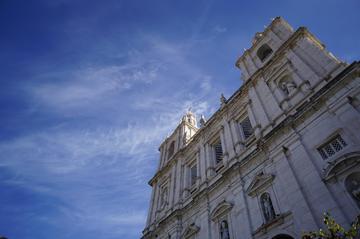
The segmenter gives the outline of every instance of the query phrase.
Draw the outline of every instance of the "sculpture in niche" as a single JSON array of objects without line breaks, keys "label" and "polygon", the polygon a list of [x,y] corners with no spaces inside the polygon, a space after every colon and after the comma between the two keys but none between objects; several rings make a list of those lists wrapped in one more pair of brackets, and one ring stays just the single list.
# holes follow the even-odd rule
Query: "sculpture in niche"
[{"label": "sculpture in niche", "polygon": [[260,199],[263,212],[264,216],[266,222],[270,221],[276,217],[275,213],[270,196],[268,193],[263,193]]},{"label": "sculpture in niche", "polygon": [[349,193],[355,200],[359,207],[360,205],[360,172],[356,172],[351,174],[345,179],[345,184],[346,188]]},{"label": "sculpture in niche", "polygon": [[168,191],[166,186],[162,191],[161,198],[161,208],[162,208],[166,205],[167,201]]},{"label": "sculpture in niche", "polygon": [[220,226],[220,238],[223,239],[230,239],[228,224],[226,220],[222,220],[224,221],[221,221]]},{"label": "sculpture in niche", "polygon": [[279,85],[280,89],[287,95],[288,95],[292,92],[297,88],[295,83],[293,81],[289,76],[286,76],[284,77],[280,80]]}]

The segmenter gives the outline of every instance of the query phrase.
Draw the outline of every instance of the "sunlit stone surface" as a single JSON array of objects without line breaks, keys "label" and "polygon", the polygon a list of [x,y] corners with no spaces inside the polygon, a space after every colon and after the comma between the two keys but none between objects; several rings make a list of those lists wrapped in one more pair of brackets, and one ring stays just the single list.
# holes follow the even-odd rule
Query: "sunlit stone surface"
[{"label": "sunlit stone surface", "polygon": [[333,56],[317,38],[304,27],[295,30],[282,18],[277,16],[263,32],[256,33],[250,49],[246,50],[236,63],[241,70],[243,84],[230,98],[220,97],[219,110],[207,121],[202,117],[198,126],[195,115],[189,111],[175,130],[160,146],[160,158],[157,172],[149,183],[153,188],[146,226],[143,232],[143,238],[193,238],[202,239],[299,238],[302,232],[318,228],[322,223],[322,214],[328,210],[340,224],[348,224],[359,214],[360,194],[360,64],[356,62],[349,64],[342,62]]}]

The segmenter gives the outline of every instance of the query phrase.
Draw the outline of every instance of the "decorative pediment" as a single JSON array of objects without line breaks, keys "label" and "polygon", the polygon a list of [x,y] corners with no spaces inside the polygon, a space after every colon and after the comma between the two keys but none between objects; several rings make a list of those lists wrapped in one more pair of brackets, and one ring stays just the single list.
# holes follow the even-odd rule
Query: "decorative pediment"
[{"label": "decorative pediment", "polygon": [[232,209],[233,206],[234,205],[224,200],[215,207],[211,213],[210,218],[211,216],[211,220],[215,221],[218,218],[227,213]]},{"label": "decorative pediment", "polygon": [[278,75],[279,71],[283,69],[282,68],[286,65],[286,62],[279,62],[269,69],[264,73],[264,76],[267,81],[271,79],[276,75]]},{"label": "decorative pediment", "polygon": [[200,227],[196,226],[195,223],[193,223],[189,225],[185,230],[182,236],[182,238],[186,239],[190,238],[197,233],[200,229]]},{"label": "decorative pediment", "polygon": [[345,154],[338,158],[334,160],[329,162],[327,167],[324,170],[323,177],[326,182],[336,176],[338,176],[350,169],[354,168],[355,166],[360,164],[360,152],[354,152],[346,154]]},{"label": "decorative pediment", "polygon": [[253,197],[257,195],[260,192],[264,190],[271,185],[275,177],[275,175],[269,174],[265,174],[261,173],[254,177],[254,178],[248,187],[246,191],[249,196]]}]

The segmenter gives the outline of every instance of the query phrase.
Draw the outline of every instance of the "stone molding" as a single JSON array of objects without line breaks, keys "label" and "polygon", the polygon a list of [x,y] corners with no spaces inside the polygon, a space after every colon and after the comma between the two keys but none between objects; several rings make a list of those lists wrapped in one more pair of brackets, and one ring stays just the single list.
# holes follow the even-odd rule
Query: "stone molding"
[{"label": "stone molding", "polygon": [[323,180],[325,181],[329,181],[333,178],[339,175],[340,175],[356,165],[360,164],[360,151],[355,151],[357,152],[353,152],[345,154],[329,162],[328,161],[328,166],[324,169],[323,176]]},{"label": "stone molding", "polygon": [[191,237],[197,233],[200,229],[200,227],[196,226],[195,223],[190,224],[188,227],[187,227],[182,235],[182,238],[187,239]]},{"label": "stone molding", "polygon": [[246,192],[249,196],[254,197],[271,185],[275,177],[275,175],[269,174],[265,174],[261,173],[254,177],[247,189]]},{"label": "stone molding", "polygon": [[220,202],[213,210],[210,215],[211,220],[214,221],[220,217],[227,213],[233,208],[233,204],[228,202],[224,200],[225,201]]}]

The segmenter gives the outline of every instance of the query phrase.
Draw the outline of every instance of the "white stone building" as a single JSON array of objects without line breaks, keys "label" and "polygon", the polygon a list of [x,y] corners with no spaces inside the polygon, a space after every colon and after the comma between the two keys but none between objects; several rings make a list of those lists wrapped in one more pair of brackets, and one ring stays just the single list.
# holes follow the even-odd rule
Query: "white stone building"
[{"label": "white stone building", "polygon": [[360,61],[349,65],[339,60],[326,50],[324,45],[303,26],[295,31],[286,21],[277,16],[263,32],[256,34],[251,46],[237,61],[235,65],[241,69],[243,84],[229,99],[221,98],[221,106],[208,121],[201,119],[199,128],[194,114],[188,112],[174,131],[160,146],[160,162],[156,173],[149,183],[153,188],[147,222],[141,238],[181,239],[230,239],[271,238],[281,239],[300,238],[303,231],[313,230],[322,226],[322,214],[328,210],[340,224],[348,225],[360,213]]}]

